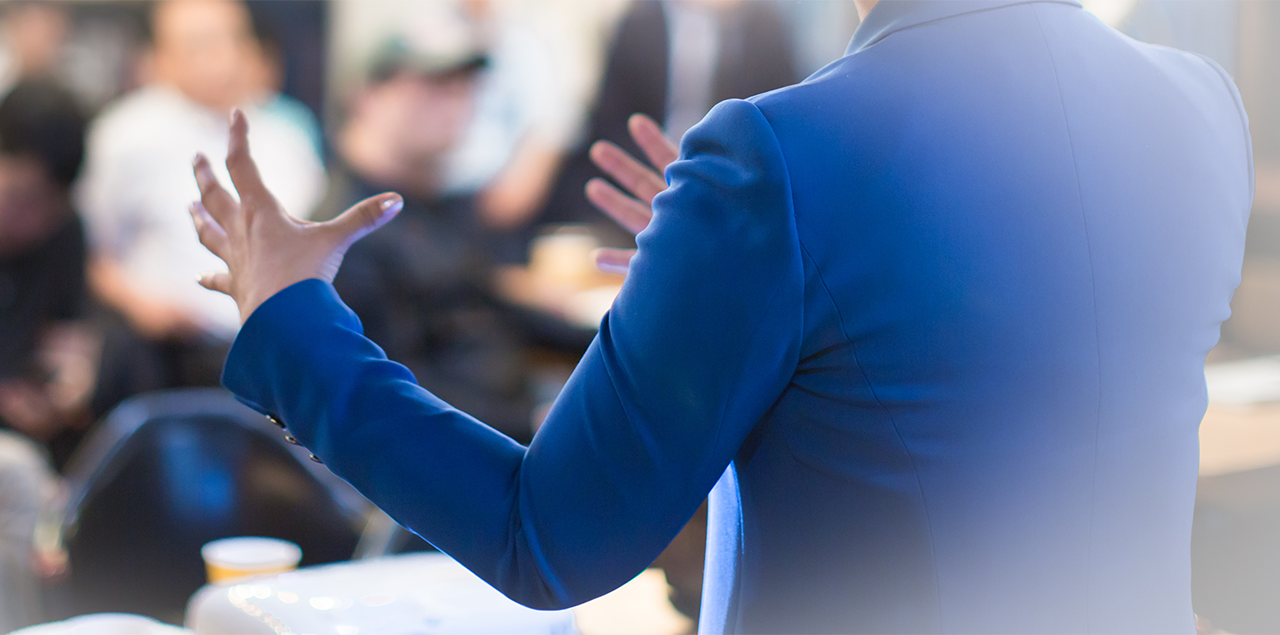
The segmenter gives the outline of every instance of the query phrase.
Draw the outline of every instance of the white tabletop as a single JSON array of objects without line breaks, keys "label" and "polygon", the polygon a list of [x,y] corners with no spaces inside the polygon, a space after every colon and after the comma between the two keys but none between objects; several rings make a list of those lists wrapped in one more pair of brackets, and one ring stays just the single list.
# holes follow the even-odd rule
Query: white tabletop
[{"label": "white tabletop", "polygon": [[650,570],[611,594],[570,611],[535,611],[513,602],[445,555],[425,552],[315,567],[278,575],[257,577],[234,585],[207,585],[193,596],[187,608],[186,626],[198,635],[305,635],[420,635],[449,633],[518,635],[537,634],[651,633],[655,635],[691,632],[693,623],[676,612],[666,600],[667,586],[660,571]]}]

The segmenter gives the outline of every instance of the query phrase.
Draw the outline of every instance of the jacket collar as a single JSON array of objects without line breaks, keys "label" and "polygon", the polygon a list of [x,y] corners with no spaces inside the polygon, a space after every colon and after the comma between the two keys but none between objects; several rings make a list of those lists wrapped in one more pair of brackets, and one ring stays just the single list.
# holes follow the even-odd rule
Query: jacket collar
[{"label": "jacket collar", "polygon": [[846,55],[854,53],[872,45],[894,32],[927,23],[963,14],[994,9],[1006,6],[1040,1],[1061,3],[1082,7],[1080,0],[880,0],[867,17],[858,27],[846,51]]}]

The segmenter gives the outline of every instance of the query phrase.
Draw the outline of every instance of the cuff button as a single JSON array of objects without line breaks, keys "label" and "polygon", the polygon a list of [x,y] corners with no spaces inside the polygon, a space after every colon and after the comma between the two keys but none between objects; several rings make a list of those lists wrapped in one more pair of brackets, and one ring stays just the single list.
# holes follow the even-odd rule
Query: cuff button
[{"label": "cuff button", "polygon": [[314,454],[310,454],[309,459],[315,462],[323,464],[323,462],[319,457]]},{"label": "cuff button", "polygon": [[271,423],[282,429],[286,427],[285,425],[277,416],[269,414],[266,417]]}]

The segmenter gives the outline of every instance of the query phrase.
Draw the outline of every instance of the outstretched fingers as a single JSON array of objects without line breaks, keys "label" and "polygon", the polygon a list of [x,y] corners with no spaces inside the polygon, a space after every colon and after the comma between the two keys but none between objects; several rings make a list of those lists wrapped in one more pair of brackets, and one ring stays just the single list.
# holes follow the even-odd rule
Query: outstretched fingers
[{"label": "outstretched fingers", "polygon": [[207,249],[225,262],[228,258],[229,248],[229,241],[226,231],[211,215],[202,203],[198,201],[192,203],[188,209],[194,223],[199,240]]},{"label": "outstretched fingers", "polygon": [[607,141],[598,141],[592,145],[589,153],[592,161],[602,170],[638,199],[650,204],[654,196],[666,189],[666,183],[662,176],[649,167],[641,163],[615,144]]},{"label": "outstretched fingers", "polygon": [[222,227],[227,227],[230,221],[238,211],[239,205],[235,199],[224,189],[218,181],[207,158],[202,154],[197,154],[193,159],[193,171],[201,196],[200,202],[212,218]]},{"label": "outstretched fingers", "polygon": [[333,236],[335,244],[344,249],[364,236],[380,227],[394,217],[403,207],[403,198],[395,193],[385,193],[365,199],[353,206],[334,219],[317,225]]},{"label": "outstretched fingers", "polygon": [[679,153],[678,146],[666,137],[661,128],[654,120],[646,115],[638,113],[631,116],[628,121],[628,129],[632,138],[659,172],[664,172],[667,166],[678,158]]},{"label": "outstretched fingers", "polygon": [[598,269],[603,272],[624,275],[629,271],[629,265],[637,250],[629,249],[601,248],[594,251],[593,255]]},{"label": "outstretched fingers", "polygon": [[205,288],[231,296],[232,292],[231,283],[232,279],[230,273],[226,272],[208,272],[200,275],[198,279],[198,283]]},{"label": "outstretched fingers", "polygon": [[242,201],[248,201],[266,203],[270,201],[272,196],[265,186],[250,152],[248,138],[248,124],[246,118],[241,110],[235,109],[232,113],[226,165],[234,185]]},{"label": "outstretched fingers", "polygon": [[636,234],[647,227],[652,217],[652,212],[649,206],[625,194],[602,178],[593,178],[587,183],[585,193],[589,201],[603,211],[631,233]]}]

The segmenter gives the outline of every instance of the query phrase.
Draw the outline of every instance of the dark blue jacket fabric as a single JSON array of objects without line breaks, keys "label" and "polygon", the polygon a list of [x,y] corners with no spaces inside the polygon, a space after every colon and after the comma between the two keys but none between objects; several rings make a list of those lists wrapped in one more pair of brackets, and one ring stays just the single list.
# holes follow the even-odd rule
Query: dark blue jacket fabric
[{"label": "dark blue jacket fabric", "polygon": [[796,86],[718,106],[685,137],[621,294],[531,446],[522,447],[421,389],[406,368],[387,359],[327,283],[312,279],[268,299],[246,322],[228,359],[223,382],[251,406],[280,417],[296,437],[382,508],[512,598],[536,608],[567,607],[605,593],[641,572],[712,492],[702,633],[984,632],[1194,632],[1189,585],[1189,545],[1198,457],[1197,427],[1207,405],[1203,368],[1239,279],[1253,184],[1247,121],[1231,80],[1210,60],[1120,36],[1073,2],[884,0],[867,16],[845,56]]}]

